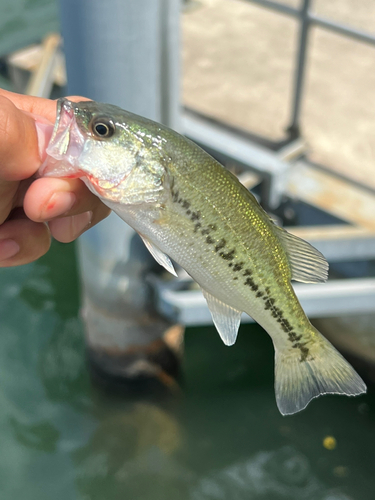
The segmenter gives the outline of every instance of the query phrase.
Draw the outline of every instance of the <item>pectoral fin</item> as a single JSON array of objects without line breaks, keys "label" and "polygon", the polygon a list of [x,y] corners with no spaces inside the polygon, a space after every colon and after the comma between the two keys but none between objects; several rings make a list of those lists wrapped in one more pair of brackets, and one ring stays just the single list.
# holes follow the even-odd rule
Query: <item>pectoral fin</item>
[{"label": "pectoral fin", "polygon": [[221,338],[225,344],[229,346],[234,344],[236,340],[241,318],[241,312],[222,302],[206,291],[202,289],[203,294],[206,300],[212,316],[213,322],[218,331]]},{"label": "pectoral fin", "polygon": [[140,235],[146,247],[157,262],[173,275],[177,277],[177,274],[171,261],[169,257],[165,254],[145,237],[141,235]]}]

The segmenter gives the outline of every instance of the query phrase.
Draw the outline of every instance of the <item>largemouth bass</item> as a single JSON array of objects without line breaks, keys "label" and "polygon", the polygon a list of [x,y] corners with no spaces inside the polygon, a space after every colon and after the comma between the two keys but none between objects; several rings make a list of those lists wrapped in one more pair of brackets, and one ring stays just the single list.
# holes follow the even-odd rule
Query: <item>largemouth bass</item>
[{"label": "largemouth bass", "polygon": [[138,232],[154,258],[171,273],[175,274],[171,259],[178,263],[201,287],[216,327],[225,344],[230,345],[235,342],[242,312],[247,313],[270,334],[275,348],[275,389],[277,405],[282,414],[292,414],[305,408],[312,399],[322,394],[358,395],[367,391],[364,382],[347,362],[309,322],[295,294],[291,280],[313,283],[326,281],[328,265],[323,256],[309,244],[275,225],[250,192],[227,170],[208,154],[191,141],[164,126],[111,105],[92,102],[75,103],[61,98],[57,106],[57,119],[41,172],[43,176],[62,177],[80,177],[94,194]]}]

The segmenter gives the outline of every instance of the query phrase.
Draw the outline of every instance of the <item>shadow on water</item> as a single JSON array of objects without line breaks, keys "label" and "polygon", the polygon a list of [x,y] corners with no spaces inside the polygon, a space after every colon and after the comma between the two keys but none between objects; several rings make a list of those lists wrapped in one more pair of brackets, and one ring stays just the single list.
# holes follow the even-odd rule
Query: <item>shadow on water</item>
[{"label": "shadow on water", "polygon": [[122,394],[105,390],[91,384],[86,364],[82,325],[79,316],[78,285],[73,246],[54,243],[51,251],[37,263],[19,268],[1,270],[0,297],[1,334],[0,341],[0,497],[9,500],[71,500],[163,499],[224,500],[368,500],[373,499],[375,458],[375,396],[372,388],[367,396],[359,398],[327,397],[316,400],[303,412],[293,417],[284,418],[277,412],[273,390],[273,349],[269,339],[257,325],[241,326],[238,342],[231,348],[224,347],[213,328],[189,329],[186,335],[182,388],[181,393],[172,397]]}]

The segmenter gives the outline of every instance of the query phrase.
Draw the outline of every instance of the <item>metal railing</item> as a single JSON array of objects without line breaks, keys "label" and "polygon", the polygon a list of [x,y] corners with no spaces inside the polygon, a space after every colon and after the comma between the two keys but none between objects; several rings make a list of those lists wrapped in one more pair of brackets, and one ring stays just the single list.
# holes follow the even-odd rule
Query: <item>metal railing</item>
[{"label": "metal railing", "polygon": [[[311,242],[325,254],[330,262],[354,261],[373,259],[375,255],[375,227],[370,217],[365,221],[350,217],[350,207],[343,201],[339,210],[332,210],[332,203],[323,203],[320,194],[324,193],[324,198],[330,198],[329,190],[342,192],[345,200],[345,193],[355,197],[357,204],[363,207],[362,213],[367,213],[367,207],[372,207],[375,200],[373,196],[355,188],[349,181],[342,186],[335,176],[322,172],[319,179],[308,171],[307,165],[300,161],[294,168],[290,160],[295,160],[305,148],[300,131],[301,105],[303,97],[311,27],[316,26],[359,41],[375,45],[375,36],[319,16],[311,11],[313,0],[302,0],[300,9],[270,0],[246,0],[252,3],[296,18],[300,24],[293,82],[293,90],[287,141],[282,148],[276,151],[264,147],[227,128],[224,123],[215,123],[203,116],[197,116],[188,111],[183,114],[182,127],[185,134],[220,159],[256,172],[262,180],[263,188],[261,193],[262,205],[269,209],[278,207],[283,194],[300,199],[340,218],[352,225],[296,228],[300,236]],[[367,313],[373,311],[375,295],[375,277],[364,277],[359,279],[332,279],[322,287],[313,287],[299,283],[295,285],[295,290],[309,316],[314,317]],[[175,321],[188,325],[211,324],[211,317],[204,298],[199,291],[190,288],[188,279],[182,274],[181,278],[172,282],[154,281],[158,310]],[[318,186],[316,199],[305,186],[306,182]],[[246,316],[244,321],[252,321]]]},{"label": "metal railing", "polygon": [[287,129],[291,140],[300,136],[300,122],[301,108],[306,70],[306,64],[309,34],[312,27],[317,26],[325,29],[359,41],[375,45],[375,36],[371,34],[317,15],[310,10],[313,0],[302,0],[300,9],[270,0],[247,0],[247,1],[264,7],[293,17],[299,20],[300,24],[298,49],[297,53],[294,80],[294,87],[291,114],[291,122]]}]

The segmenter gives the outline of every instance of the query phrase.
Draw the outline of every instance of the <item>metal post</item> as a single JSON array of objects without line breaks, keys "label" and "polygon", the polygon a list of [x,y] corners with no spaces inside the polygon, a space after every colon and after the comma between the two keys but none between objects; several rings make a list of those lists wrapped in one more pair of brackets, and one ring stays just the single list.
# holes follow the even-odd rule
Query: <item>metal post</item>
[{"label": "metal post", "polygon": [[291,125],[287,128],[291,138],[297,138],[300,134],[300,124],[299,124],[301,108],[301,104],[305,74],[306,59],[308,35],[309,33],[310,23],[309,14],[310,0],[303,0],[303,6],[300,15],[299,47],[297,55],[295,76],[294,85]]},{"label": "metal post", "polygon": [[[179,109],[178,85],[179,77],[179,0],[139,0],[135,1],[111,0],[61,0],[61,22],[68,77],[68,90],[70,94],[86,96],[100,102],[109,102],[136,113],[164,123],[178,129]],[[161,337],[168,324],[150,311],[149,288],[143,277],[154,264],[135,232],[113,214],[108,219],[80,237],[79,246],[79,260],[83,291],[84,314],[88,349],[91,359],[95,366],[105,373],[126,378],[148,375],[157,375],[161,369],[170,374],[176,367],[170,352],[166,353]],[[164,349],[164,367],[152,359],[155,353]]]}]

